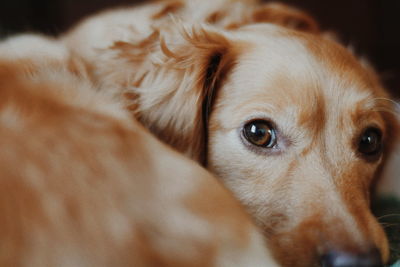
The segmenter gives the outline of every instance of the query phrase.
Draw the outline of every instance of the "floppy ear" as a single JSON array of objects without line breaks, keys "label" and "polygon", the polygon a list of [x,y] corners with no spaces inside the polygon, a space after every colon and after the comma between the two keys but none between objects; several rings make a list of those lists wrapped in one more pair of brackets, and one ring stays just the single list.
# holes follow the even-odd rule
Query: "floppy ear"
[{"label": "floppy ear", "polygon": [[152,63],[142,71],[143,75],[137,75],[137,80],[132,82],[137,85],[130,90],[131,106],[137,118],[161,139],[192,158],[206,164],[207,130],[208,118],[216,91],[234,62],[231,43],[224,33],[204,26],[180,30],[179,38],[173,33],[169,39],[167,34],[164,38],[160,38],[158,51],[153,52],[148,58]]},{"label": "floppy ear", "polygon": [[249,24],[258,23],[270,23],[280,25],[288,28],[313,33],[320,33],[319,25],[310,15],[303,11],[287,5],[279,3],[255,4],[239,2],[240,1],[221,7],[215,12],[210,14],[207,20],[209,23],[217,25],[226,29],[235,29]]},{"label": "floppy ear", "polygon": [[251,22],[265,22],[277,24],[285,27],[290,28],[297,30],[314,33],[319,33],[319,26],[312,16],[303,11],[287,5],[279,3],[267,3],[269,4],[264,4],[254,8],[254,9],[251,13],[250,18]]}]

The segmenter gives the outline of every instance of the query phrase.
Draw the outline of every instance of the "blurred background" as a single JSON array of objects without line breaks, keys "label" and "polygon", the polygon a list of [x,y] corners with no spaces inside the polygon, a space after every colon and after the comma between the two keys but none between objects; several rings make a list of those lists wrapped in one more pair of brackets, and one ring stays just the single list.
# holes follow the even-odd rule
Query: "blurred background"
[{"label": "blurred background", "polygon": [[[307,11],[319,21],[323,29],[335,31],[346,45],[351,45],[359,56],[363,56],[370,60],[381,75],[382,79],[386,85],[396,97],[400,97],[400,0],[277,0],[286,3],[291,4]],[[42,32],[47,34],[56,35],[66,30],[85,16],[102,9],[113,6],[120,6],[143,2],[139,0],[0,0],[0,36],[3,37],[20,32]]]}]

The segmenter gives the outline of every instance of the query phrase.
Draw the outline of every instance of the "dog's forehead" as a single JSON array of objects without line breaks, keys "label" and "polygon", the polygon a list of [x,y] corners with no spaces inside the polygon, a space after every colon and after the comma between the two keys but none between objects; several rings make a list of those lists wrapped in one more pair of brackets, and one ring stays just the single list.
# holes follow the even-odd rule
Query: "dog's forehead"
[{"label": "dog's forehead", "polygon": [[[357,117],[353,115],[379,119],[379,114],[375,112],[375,99],[386,96],[372,73],[363,67],[351,53],[339,45],[316,36],[288,32],[272,28],[272,34],[255,34],[247,39],[247,45],[242,46],[238,56],[237,63],[229,78],[223,98],[235,109],[250,117],[254,113],[265,111],[274,115],[279,114],[283,117],[295,117],[300,121],[308,121],[319,116],[330,114],[343,114],[343,117],[356,121]],[[258,33],[254,29],[252,33]]]},{"label": "dog's forehead", "polygon": [[266,79],[270,80],[276,77],[283,77],[288,81],[292,81],[297,84],[301,83],[308,83],[310,88],[320,87],[320,90],[328,90],[333,89],[329,86],[323,86],[323,84],[331,85],[336,84],[334,90],[340,90],[347,91],[348,86],[361,91],[371,91],[375,92],[378,85],[372,71],[365,67],[346,49],[335,42],[327,40],[316,35],[306,34],[275,27],[269,27],[267,31],[254,31],[246,37],[249,41],[239,50],[238,57],[238,70],[244,74],[238,76],[243,78],[243,82],[247,83],[251,82],[261,84]]}]

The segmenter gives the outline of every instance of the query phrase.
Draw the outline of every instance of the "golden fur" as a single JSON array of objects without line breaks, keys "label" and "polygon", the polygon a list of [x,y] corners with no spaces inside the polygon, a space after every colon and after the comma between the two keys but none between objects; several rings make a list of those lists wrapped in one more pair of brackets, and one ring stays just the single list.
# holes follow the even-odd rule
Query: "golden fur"
[{"label": "golden fur", "polygon": [[[354,56],[338,44],[323,37],[316,22],[303,12],[278,4],[260,4],[255,1],[236,1],[222,0],[211,3],[204,1],[162,1],[128,9],[113,10],[90,17],[63,37],[63,41],[93,66],[92,77],[105,89],[114,88],[113,93],[127,96],[128,107],[138,119],[162,140],[193,159],[204,163],[235,195],[254,217],[269,239],[275,256],[284,266],[310,266],[318,261],[323,254],[333,250],[362,254],[377,248],[384,262],[388,257],[388,245],[383,230],[369,210],[370,189],[379,172],[390,147],[395,128],[386,95],[372,69],[358,62]],[[243,125],[251,119],[270,119],[279,130],[279,151],[250,147],[243,142],[241,132]],[[360,158],[356,150],[357,138],[370,124],[381,129],[386,145],[384,156],[372,163]],[[216,94],[210,115],[205,117],[204,105],[213,90]]]},{"label": "golden fur", "polygon": [[49,38],[31,35],[23,35],[6,41],[0,44],[0,182],[0,266],[210,266],[276,266],[269,256],[262,237],[237,201],[209,174],[195,163],[173,151],[153,137],[124,110],[119,102],[96,88],[86,76],[88,70],[83,62],[57,41]]},{"label": "golden fur", "polygon": [[[187,1],[162,1],[131,8],[111,10],[88,18],[60,39],[43,41],[42,37],[22,36],[0,44],[1,55],[2,119],[4,149],[0,158],[4,171],[1,203],[5,211],[0,221],[3,227],[7,252],[3,254],[4,263],[37,266],[75,260],[82,265],[189,265],[235,264],[246,266],[270,262],[259,237],[246,216],[225,191],[202,170],[156,141],[131,119],[132,115],[159,138],[211,170],[249,211],[265,234],[275,258],[284,266],[311,266],[319,263],[320,257],[332,250],[364,255],[377,248],[384,262],[388,257],[388,244],[382,229],[369,210],[370,190],[387,157],[396,128],[388,98],[373,70],[360,62],[344,48],[322,36],[317,23],[308,14],[280,4],[261,4],[256,1],[215,0],[211,3],[201,0]],[[253,118],[270,120],[278,130],[278,149],[272,150],[251,146],[242,137],[242,127]],[[378,160],[368,162],[357,154],[358,137],[369,125],[381,129],[386,149]],[[191,220],[187,212],[212,228],[206,234],[196,220]],[[121,105],[126,105],[132,114],[126,114]]]}]

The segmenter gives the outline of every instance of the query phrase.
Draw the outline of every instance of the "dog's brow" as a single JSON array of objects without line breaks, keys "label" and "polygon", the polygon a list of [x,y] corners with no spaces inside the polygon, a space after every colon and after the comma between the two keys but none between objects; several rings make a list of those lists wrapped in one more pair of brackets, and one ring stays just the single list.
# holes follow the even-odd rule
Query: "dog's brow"
[{"label": "dog's brow", "polygon": [[355,105],[349,113],[351,119],[355,126],[356,125],[361,125],[365,126],[370,125],[374,125],[383,129],[384,125],[382,115],[382,111],[389,111],[383,109],[379,107],[379,105],[368,106],[360,104],[361,105],[356,106]]},{"label": "dog's brow", "polygon": [[314,132],[318,132],[322,128],[326,121],[326,105],[324,97],[320,93],[316,93],[314,100],[308,103],[304,103],[302,106],[307,108],[302,108],[298,114],[298,125],[304,126],[308,128]]}]

